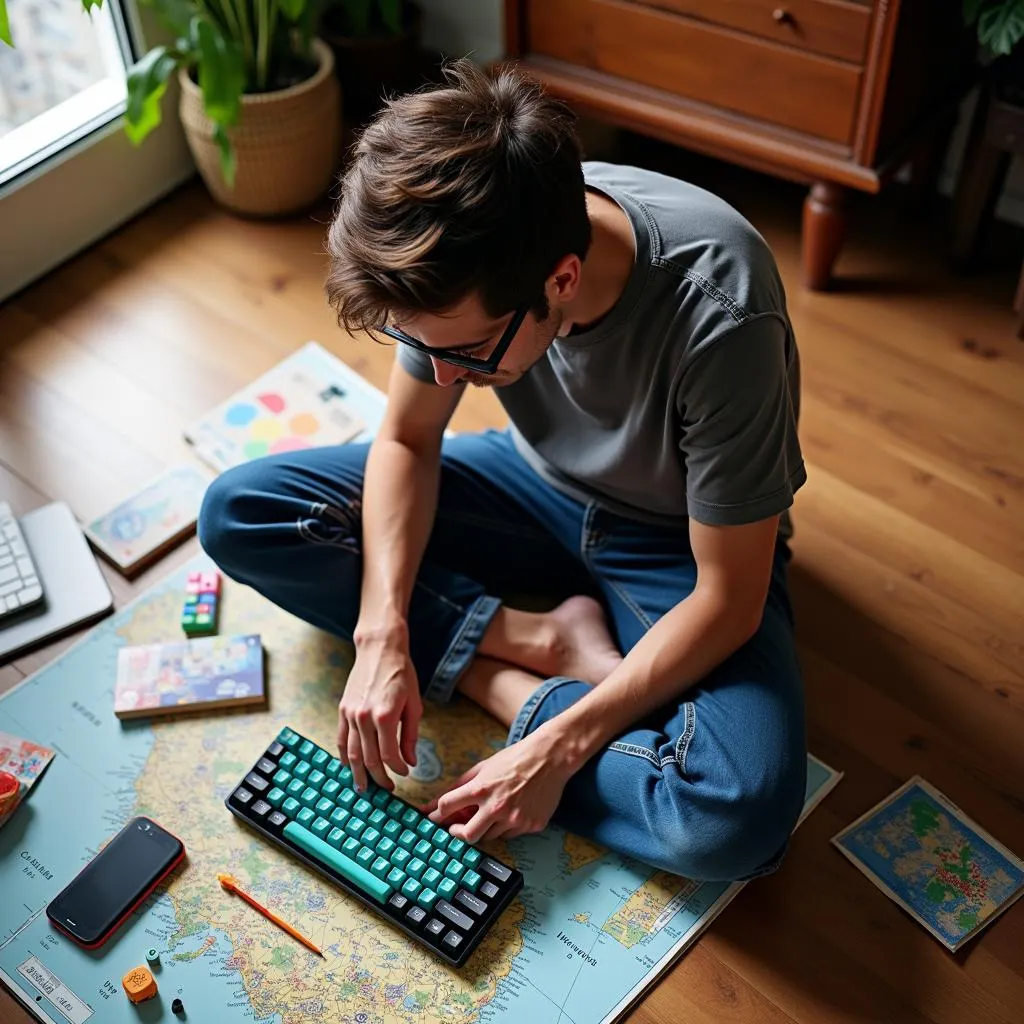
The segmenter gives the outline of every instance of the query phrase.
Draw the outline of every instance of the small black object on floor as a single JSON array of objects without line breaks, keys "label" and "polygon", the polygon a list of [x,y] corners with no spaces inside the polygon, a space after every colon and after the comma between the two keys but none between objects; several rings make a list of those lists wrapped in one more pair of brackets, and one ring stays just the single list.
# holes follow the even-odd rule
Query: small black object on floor
[{"label": "small black object on floor", "polygon": [[180,1015],[184,1013],[184,1009],[183,1004],[180,998],[174,998],[171,1004],[171,1011],[176,1015]]}]

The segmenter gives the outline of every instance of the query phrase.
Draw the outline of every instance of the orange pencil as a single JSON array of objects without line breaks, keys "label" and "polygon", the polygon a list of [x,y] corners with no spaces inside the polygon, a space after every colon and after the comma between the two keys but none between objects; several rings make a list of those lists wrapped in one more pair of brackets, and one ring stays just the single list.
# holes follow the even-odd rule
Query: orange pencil
[{"label": "orange pencil", "polygon": [[238,895],[267,918],[314,952],[322,957],[325,956],[320,948],[290,925],[259,903],[239,887],[236,879],[231,874],[219,873],[217,878],[223,888]]}]

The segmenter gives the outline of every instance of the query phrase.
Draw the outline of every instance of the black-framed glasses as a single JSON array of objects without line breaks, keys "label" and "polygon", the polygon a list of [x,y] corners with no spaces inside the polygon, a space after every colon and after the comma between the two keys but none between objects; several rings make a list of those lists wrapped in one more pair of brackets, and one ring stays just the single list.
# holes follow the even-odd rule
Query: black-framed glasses
[{"label": "black-framed glasses", "polygon": [[496,373],[501,360],[507,351],[521,326],[529,310],[529,305],[524,305],[516,309],[512,318],[491,354],[485,359],[459,354],[455,351],[433,348],[395,328],[385,325],[380,328],[382,333],[427,355],[434,359],[483,374],[492,375]]}]

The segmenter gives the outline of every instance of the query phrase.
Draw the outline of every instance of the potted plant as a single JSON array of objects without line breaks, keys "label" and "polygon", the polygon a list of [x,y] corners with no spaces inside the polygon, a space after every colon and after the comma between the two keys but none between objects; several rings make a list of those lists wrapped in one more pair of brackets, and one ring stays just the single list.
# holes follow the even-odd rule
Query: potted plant
[{"label": "potted plant", "polygon": [[976,27],[978,41],[989,64],[989,71],[997,99],[1019,106],[1024,105],[1024,48],[1017,46],[1024,37],[1024,0],[964,0],[963,9],[967,25]]},{"label": "potted plant", "polygon": [[[316,34],[324,0],[144,0],[173,34],[174,43],[152,47],[128,72],[125,133],[137,145],[160,123],[162,101],[172,74],[176,73],[180,84],[179,113],[188,143],[202,178],[215,198],[229,209],[252,215],[279,215],[311,206],[329,187],[340,160],[340,90],[334,71],[334,53]],[[10,44],[5,0],[0,0],[0,37]],[[80,0],[87,12],[103,0]]]},{"label": "potted plant", "polygon": [[375,112],[384,97],[406,91],[415,84],[422,30],[422,10],[414,0],[327,0],[321,23],[321,36],[334,51],[336,72],[345,98],[346,114],[356,123]]}]

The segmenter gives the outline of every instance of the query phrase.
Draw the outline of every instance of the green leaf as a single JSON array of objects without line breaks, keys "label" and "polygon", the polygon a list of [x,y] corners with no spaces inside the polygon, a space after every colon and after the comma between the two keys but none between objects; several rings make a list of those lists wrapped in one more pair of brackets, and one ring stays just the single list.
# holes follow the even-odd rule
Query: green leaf
[{"label": "green leaf", "polygon": [[151,7],[155,10],[160,21],[174,32],[176,36],[188,38],[190,31],[190,23],[195,11],[195,5],[194,0],[143,0],[146,5]]},{"label": "green leaf", "polygon": [[160,45],[152,50],[133,66],[127,77],[127,99],[125,131],[132,143],[138,146],[161,121],[161,101],[171,74],[179,62],[179,56]]},{"label": "green leaf", "polygon": [[245,85],[245,70],[240,46],[236,41],[227,39],[214,22],[198,17],[193,21],[194,37],[197,43],[198,59],[198,82],[203,95],[204,110],[212,120],[223,126],[233,125],[237,120],[240,109],[240,101]]},{"label": "green leaf", "polygon": [[88,13],[94,7],[98,9],[102,6],[102,0],[82,0],[83,9]]},{"label": "green leaf", "polygon": [[8,15],[6,5],[6,0],[0,0],[0,40],[13,48],[13,40],[11,35]]},{"label": "green leaf", "polygon": [[379,8],[383,22],[391,34],[398,35],[402,30],[402,0],[378,0]]},{"label": "green leaf", "polygon": [[281,11],[288,20],[292,22],[297,22],[302,16],[307,5],[307,0],[279,0],[279,6]]},{"label": "green leaf", "polygon": [[1024,35],[1024,0],[1007,0],[1002,5],[988,8],[980,15],[978,33],[980,41],[996,55],[1008,55]]},{"label": "green leaf", "polygon": [[225,129],[221,124],[214,124],[214,138],[218,145],[220,152],[222,173],[227,184],[230,188],[234,188],[237,166],[236,154]]}]

